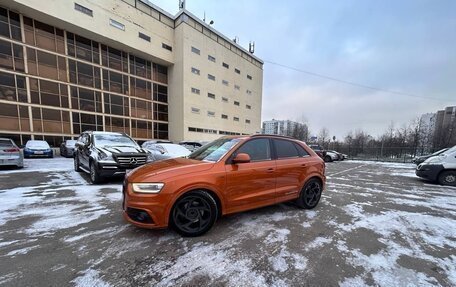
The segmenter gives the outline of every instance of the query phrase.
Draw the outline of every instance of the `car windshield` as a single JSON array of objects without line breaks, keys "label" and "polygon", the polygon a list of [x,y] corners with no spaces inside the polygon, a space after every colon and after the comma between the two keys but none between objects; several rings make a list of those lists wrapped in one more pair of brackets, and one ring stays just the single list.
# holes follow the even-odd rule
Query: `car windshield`
[{"label": "car windshield", "polygon": [[49,144],[47,142],[43,141],[29,141],[26,143],[26,147],[29,148],[50,148]]},{"label": "car windshield", "polygon": [[74,147],[76,142],[78,141],[74,140],[67,140],[66,142],[66,146],[69,147]]},{"label": "car windshield", "polygon": [[126,146],[137,147],[137,144],[133,140],[128,137],[124,135],[118,134],[95,134],[94,137],[94,143],[98,146]]},{"label": "car windshield", "polygon": [[456,146],[453,146],[453,147],[447,150],[440,154],[441,155],[445,155],[450,154],[456,151]]},{"label": "car windshield", "polygon": [[9,140],[0,140],[0,147],[12,147],[13,145],[13,143]]},{"label": "car windshield", "polygon": [[221,158],[238,143],[241,139],[237,138],[233,139],[234,138],[221,138],[210,143],[195,151],[188,156],[188,158],[198,160],[216,162]]}]

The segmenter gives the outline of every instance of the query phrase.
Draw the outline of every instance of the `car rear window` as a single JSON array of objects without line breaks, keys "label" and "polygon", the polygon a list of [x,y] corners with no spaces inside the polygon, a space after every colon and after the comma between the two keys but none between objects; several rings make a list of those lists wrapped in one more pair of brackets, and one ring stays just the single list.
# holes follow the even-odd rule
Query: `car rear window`
[{"label": "car rear window", "polygon": [[299,156],[303,157],[304,156],[308,156],[309,154],[302,146],[296,143],[292,143],[296,146],[295,147],[298,151],[299,152]]},{"label": "car rear window", "polygon": [[277,154],[278,159],[285,158],[299,157],[299,153],[293,142],[285,140],[280,140],[274,139],[275,146]]},{"label": "car rear window", "polygon": [[0,140],[0,146],[3,147],[12,147],[14,146],[12,142],[9,140]]}]

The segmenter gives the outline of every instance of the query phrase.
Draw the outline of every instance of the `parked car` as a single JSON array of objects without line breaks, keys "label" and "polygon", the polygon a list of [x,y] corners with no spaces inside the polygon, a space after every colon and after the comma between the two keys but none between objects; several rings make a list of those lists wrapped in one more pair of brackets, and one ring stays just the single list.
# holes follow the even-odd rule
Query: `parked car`
[{"label": "parked car", "polygon": [[73,157],[74,153],[75,145],[77,141],[78,140],[64,140],[60,146],[60,155],[66,157]]},{"label": "parked car", "polygon": [[422,178],[444,185],[456,186],[456,146],[453,147],[438,155],[431,157],[427,159],[422,163],[417,166],[416,171],[416,175]]},{"label": "parked car", "polygon": [[169,159],[145,165],[127,174],[123,186],[123,213],[126,220],[134,225],[145,228],[158,228],[171,227],[184,236],[198,236],[208,231],[219,216],[243,211],[287,201],[295,201],[299,207],[309,209],[316,208],[325,185],[325,162],[303,142],[287,137],[268,135],[253,135],[251,136],[231,136],[223,137],[206,145],[184,158]]},{"label": "parked car", "polygon": [[319,157],[320,155],[320,158],[324,159],[326,155],[326,152],[320,145],[316,144],[310,144],[309,146]]},{"label": "parked car", "polygon": [[417,165],[418,165],[423,162],[427,159],[431,157],[436,156],[443,153],[449,149],[450,148],[445,148],[431,154],[417,157],[416,157],[411,161],[414,163]]},{"label": "parked car", "polygon": [[323,158],[325,162],[327,162],[338,161],[339,159],[339,154],[335,152],[331,151],[326,151],[326,153],[324,157]]},{"label": "parked car", "polygon": [[191,152],[186,148],[183,146],[175,144],[167,143],[154,143],[149,141],[142,143],[142,148],[145,149],[151,153],[153,157],[154,161],[171,158],[182,157],[188,156]]},{"label": "parked car", "polygon": [[54,155],[53,151],[47,142],[42,140],[28,140],[26,144],[24,150],[24,156],[25,158],[36,157],[45,157],[52,158]]},{"label": "parked car", "polygon": [[108,177],[116,176],[125,174],[128,169],[133,169],[153,160],[152,155],[142,148],[131,138],[127,135],[123,133],[89,131],[82,133],[75,145],[74,166],[75,170],[79,172],[82,170],[89,173],[91,182],[95,184],[100,182],[104,179]]},{"label": "parked car", "polygon": [[184,141],[183,142],[179,142],[179,145],[185,146],[184,147],[192,152],[198,149],[203,146],[200,142]]},{"label": "parked car", "polygon": [[327,153],[329,152],[333,153],[337,155],[337,160],[339,161],[343,161],[343,160],[348,158],[349,157],[345,154],[332,150],[328,150]]},{"label": "parked car", "polygon": [[24,166],[23,159],[23,155],[21,152],[20,148],[15,144],[13,140],[6,138],[0,138],[0,166],[15,166],[19,168],[23,168]]}]

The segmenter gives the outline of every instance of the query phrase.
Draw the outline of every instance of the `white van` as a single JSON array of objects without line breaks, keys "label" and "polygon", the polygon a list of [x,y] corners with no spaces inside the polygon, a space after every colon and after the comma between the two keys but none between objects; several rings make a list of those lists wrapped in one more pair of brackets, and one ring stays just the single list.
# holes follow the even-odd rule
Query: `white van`
[{"label": "white van", "polygon": [[445,185],[456,186],[456,146],[455,146],[436,156],[431,157],[426,160],[422,163],[417,166],[416,171],[416,175],[422,178],[436,182]]}]

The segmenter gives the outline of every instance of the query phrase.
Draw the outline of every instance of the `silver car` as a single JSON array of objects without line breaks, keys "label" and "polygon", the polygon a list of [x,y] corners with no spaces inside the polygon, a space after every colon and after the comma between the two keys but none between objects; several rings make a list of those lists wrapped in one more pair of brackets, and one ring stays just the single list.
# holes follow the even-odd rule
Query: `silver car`
[{"label": "silver car", "polygon": [[66,140],[61,144],[60,149],[60,155],[64,157],[73,157],[74,153],[75,145],[77,141],[78,140]]},{"label": "silver car", "polygon": [[17,166],[18,168],[22,168],[24,167],[23,156],[20,149],[19,148],[13,141],[13,140],[6,138],[0,138],[0,166]]},{"label": "silver car", "polygon": [[148,150],[151,154],[154,160],[155,161],[159,160],[172,158],[183,157],[187,156],[191,153],[188,149],[183,146],[175,144],[169,143],[156,143],[152,141],[147,141],[142,144],[142,148]]}]

